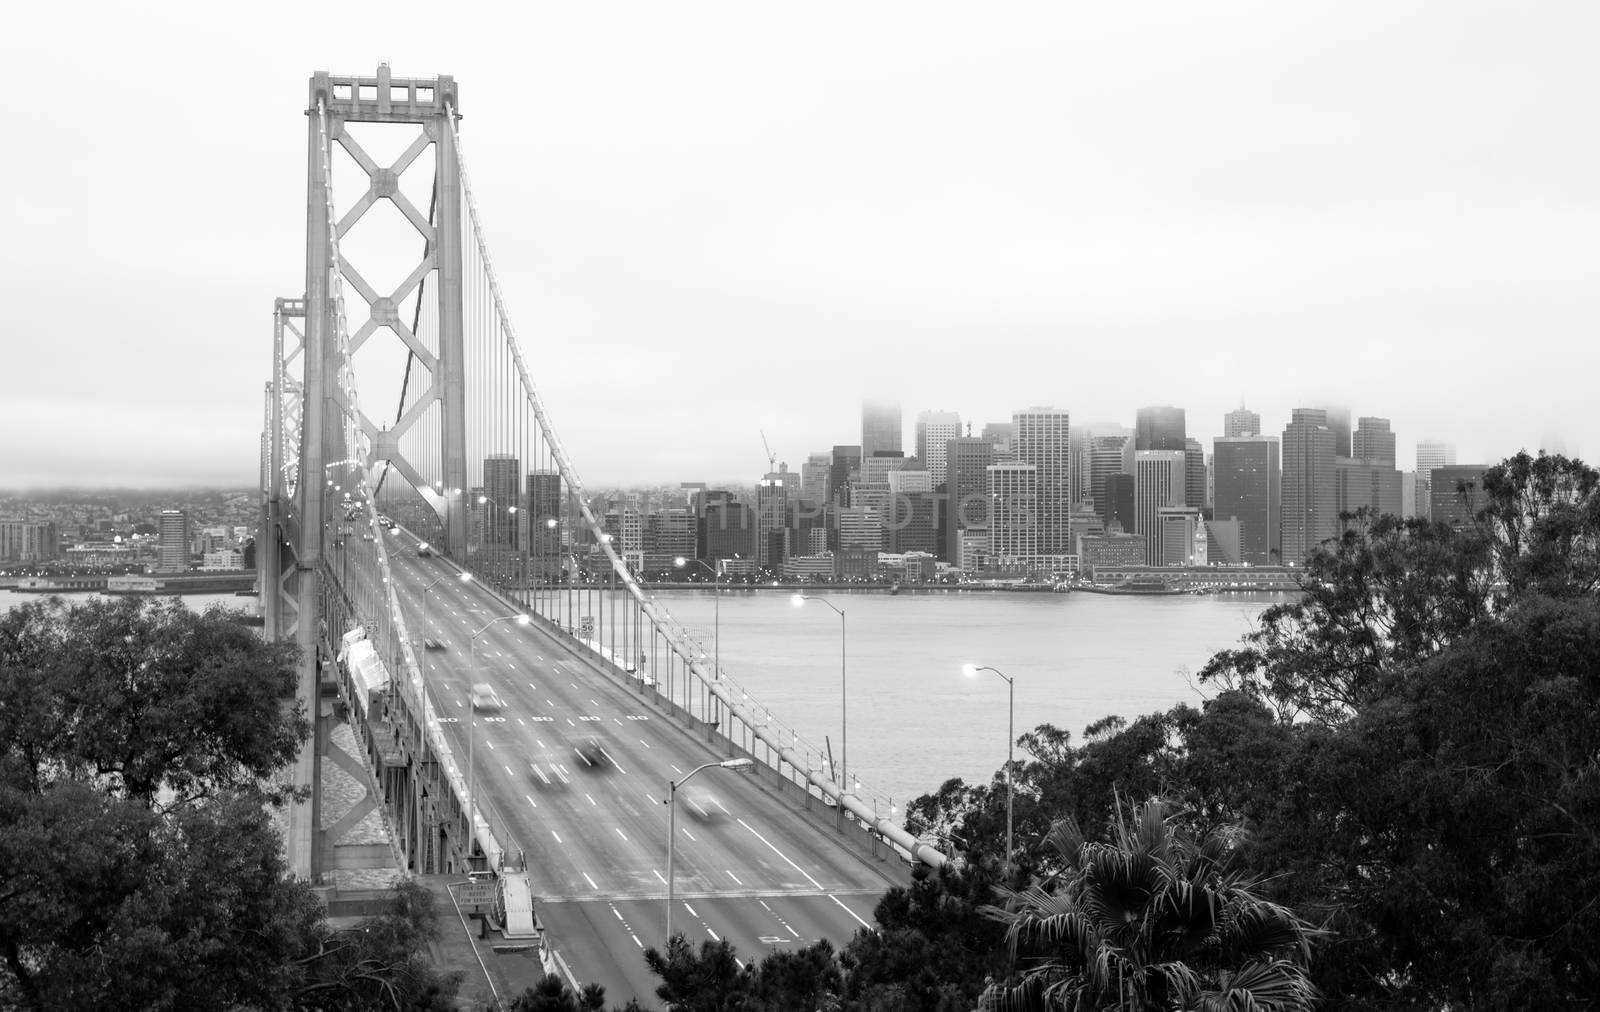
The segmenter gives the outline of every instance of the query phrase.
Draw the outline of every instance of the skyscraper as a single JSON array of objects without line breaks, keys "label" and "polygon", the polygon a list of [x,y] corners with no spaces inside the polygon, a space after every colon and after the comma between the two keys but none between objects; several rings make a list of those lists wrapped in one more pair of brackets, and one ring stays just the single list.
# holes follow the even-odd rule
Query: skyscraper
[{"label": "skyscraper", "polygon": [[1297,564],[1304,562],[1314,548],[1338,533],[1334,463],[1334,432],[1327,424],[1326,412],[1321,409],[1300,408],[1293,411],[1291,421],[1284,431],[1282,446],[1282,548],[1284,561]]},{"label": "skyscraper", "polygon": [[1214,441],[1214,497],[1212,513],[1214,520],[1238,520],[1241,561],[1254,565],[1278,564],[1282,555],[1280,516],[1281,483],[1279,441],[1276,436],[1217,437]]},{"label": "skyscraper", "polygon": [[1321,407],[1325,414],[1325,423],[1333,434],[1334,456],[1352,457],[1352,434],[1350,422],[1350,410],[1347,406],[1327,404]]},{"label": "skyscraper", "polygon": [[1431,515],[1431,505],[1433,501],[1431,474],[1433,469],[1454,466],[1456,462],[1456,449],[1452,443],[1427,441],[1417,443],[1415,480],[1416,484],[1415,499],[1417,514],[1426,518]]},{"label": "skyscraper", "polygon": [[985,424],[981,434],[984,439],[990,442],[994,449],[995,460],[1005,460],[1012,459],[1014,433],[1015,425],[1010,422],[991,422]]},{"label": "skyscraper", "polygon": [[1105,503],[1101,515],[1109,533],[1115,524],[1121,534],[1134,534],[1137,529],[1137,504],[1136,477],[1131,473],[1118,473],[1107,476],[1105,486]]},{"label": "skyscraper", "polygon": [[1035,467],[1036,550],[1039,554],[1062,555],[1071,553],[1069,523],[1072,501],[1072,460],[1070,452],[1070,412],[1050,407],[1035,407],[1014,413],[1015,436],[1013,446],[1014,458]]},{"label": "skyscraper", "polygon": [[181,510],[162,510],[158,520],[158,567],[160,571],[172,573],[188,571],[189,563],[189,525],[187,511]]},{"label": "skyscraper", "polygon": [[869,459],[882,452],[903,453],[901,412],[899,403],[864,401],[862,412],[862,430],[861,459]]},{"label": "skyscraper", "polygon": [[482,517],[483,527],[482,539],[485,543],[516,546],[518,530],[516,515],[519,505],[518,487],[521,468],[519,459],[508,454],[492,454],[483,460],[483,496],[488,502],[472,504]]},{"label": "skyscraper", "polygon": [[1229,438],[1244,436],[1255,436],[1260,434],[1260,417],[1258,413],[1246,409],[1242,403],[1239,408],[1224,415],[1224,436]]},{"label": "skyscraper", "polygon": [[1186,455],[1182,449],[1158,451],[1137,451],[1135,455],[1136,509],[1137,532],[1145,537],[1147,564],[1159,566],[1161,557],[1160,528],[1158,522],[1161,509],[1169,507],[1183,507],[1185,503],[1185,489]]},{"label": "skyscraper", "polygon": [[936,487],[946,481],[946,453],[948,441],[961,436],[961,424],[959,413],[940,410],[920,412],[916,420],[915,437],[915,453],[932,476],[932,482]]},{"label": "skyscraper", "polygon": [[834,445],[828,480],[829,501],[838,504],[847,504],[852,481],[858,480],[862,457],[862,447],[851,445]]},{"label": "skyscraper", "polygon": [[828,479],[833,457],[827,453],[814,453],[809,455],[801,470],[801,484],[800,497],[818,506],[824,504],[828,499]]},{"label": "skyscraper", "polygon": [[949,539],[948,556],[953,563],[959,560],[960,531],[971,528],[987,528],[989,521],[989,506],[987,469],[995,460],[992,443],[986,439],[973,437],[959,437],[947,441],[947,499],[945,528]]},{"label": "skyscraper", "polygon": [[1335,461],[1335,512],[1341,516],[1366,507],[1379,515],[1386,514],[1401,515],[1403,504],[1401,474],[1391,466],[1369,460],[1338,457]]},{"label": "skyscraper", "polygon": [[1478,512],[1484,507],[1486,499],[1483,490],[1483,474],[1488,469],[1486,465],[1452,465],[1435,468],[1432,473],[1431,496],[1429,507],[1431,517],[1434,521],[1456,527],[1469,526],[1476,522]]},{"label": "skyscraper", "polygon": [[766,473],[756,486],[756,537],[755,556],[759,566],[778,566],[785,560],[772,556],[773,535],[786,528],[791,500],[797,492],[795,477],[788,471],[786,463],[781,463],[777,471]]},{"label": "skyscraper", "polygon": [[1388,419],[1373,417],[1361,417],[1353,435],[1351,457],[1356,460],[1372,462],[1391,469],[1396,466],[1396,441]]},{"label": "skyscraper", "polygon": [[1196,510],[1202,510],[1206,504],[1206,469],[1204,449],[1198,440],[1191,437],[1185,439],[1185,505]]},{"label": "skyscraper", "polygon": [[1136,418],[1135,451],[1159,450],[1164,451],[1181,451],[1185,450],[1186,430],[1184,409],[1170,406],[1150,406],[1137,409]]},{"label": "skyscraper", "polygon": [[1003,462],[987,467],[988,491],[992,506],[990,525],[990,555],[999,557],[1002,562],[1029,564],[1039,552],[1037,535],[1037,469],[1033,464],[1018,462]]},{"label": "skyscraper", "polygon": [[1105,489],[1106,481],[1110,475],[1121,473],[1131,473],[1132,438],[1126,435],[1095,435],[1089,440],[1090,476],[1089,496],[1103,519],[1109,519]]}]

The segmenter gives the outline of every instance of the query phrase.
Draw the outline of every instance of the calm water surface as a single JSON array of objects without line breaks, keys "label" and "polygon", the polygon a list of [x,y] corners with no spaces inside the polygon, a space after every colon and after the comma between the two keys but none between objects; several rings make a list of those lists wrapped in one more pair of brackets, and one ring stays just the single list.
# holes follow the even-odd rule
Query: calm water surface
[{"label": "calm water surface", "polygon": [[[1087,594],[937,593],[827,592],[827,599],[846,612],[849,765],[868,791],[897,802],[934,790],[950,776],[985,782],[1005,760],[1007,740],[1007,685],[990,671],[969,680],[959,670],[965,662],[997,667],[1015,680],[1017,734],[1046,722],[1070,731],[1078,742],[1086,725],[1112,713],[1128,718],[1205,698],[1193,676],[1214,652],[1235,645],[1265,607],[1285,598],[1270,594],[1210,596],[1124,597]],[[840,619],[819,601],[795,608],[788,593],[725,591],[719,604],[723,669],[778,719],[821,748],[826,737],[840,759]],[[658,591],[658,599],[712,652],[715,601],[710,591]],[[214,602],[255,612],[255,599],[226,595],[184,595],[185,604],[200,611]],[[39,597],[0,590],[0,612]]]}]

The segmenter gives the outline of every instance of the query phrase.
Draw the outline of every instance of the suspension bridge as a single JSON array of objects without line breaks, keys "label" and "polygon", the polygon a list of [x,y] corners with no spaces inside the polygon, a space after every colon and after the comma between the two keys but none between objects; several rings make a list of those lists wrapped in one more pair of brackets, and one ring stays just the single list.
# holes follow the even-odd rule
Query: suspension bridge
[{"label": "suspension bridge", "polygon": [[[607,983],[609,1001],[654,993],[638,951],[662,943],[669,893],[675,931],[731,941],[748,957],[826,937],[840,945],[869,922],[876,899],[916,861],[939,866],[946,858],[893,821],[893,806],[752,698],[636,575],[641,563],[594,505],[546,410],[497,276],[461,148],[459,90],[454,78],[400,79],[383,65],[373,77],[314,74],[307,107],[306,290],[274,302],[272,377],[265,387],[258,563],[265,634],[300,645],[298,691],[315,728],[291,775],[311,792],[287,813],[287,854],[297,876],[329,884],[340,867],[377,861],[416,874],[471,877],[507,938],[541,938],[573,979]],[[367,794],[330,820],[323,814],[324,764],[352,772]],[[353,829],[379,814],[388,848],[346,843]]]}]

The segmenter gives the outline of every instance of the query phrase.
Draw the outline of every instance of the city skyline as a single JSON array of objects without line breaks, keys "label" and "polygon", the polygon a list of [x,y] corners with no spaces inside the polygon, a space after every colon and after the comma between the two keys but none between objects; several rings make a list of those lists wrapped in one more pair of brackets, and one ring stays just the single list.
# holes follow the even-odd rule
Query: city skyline
[{"label": "city skyline", "polygon": [[[1493,462],[1521,448],[1600,453],[1600,420],[1585,414],[1599,253],[1587,239],[1600,146],[1585,105],[1588,53],[1600,10],[1565,4],[1531,20],[1509,5],[1352,5],[1306,10],[965,8],[899,5],[850,12],[851,31],[754,9],[510,12],[487,37],[474,22],[399,3],[379,25],[363,11],[304,6],[265,21],[180,3],[83,19],[44,4],[11,14],[8,53],[21,79],[51,82],[48,103],[19,90],[2,101],[34,156],[0,166],[13,235],[0,263],[15,290],[1,424],[0,488],[243,486],[254,484],[273,299],[304,287],[305,79],[316,69],[454,74],[462,86],[463,140],[507,292],[549,410],[588,485],[754,481],[768,469],[761,433],[791,470],[831,445],[856,441],[864,396],[900,402],[907,447],[916,413],[945,407],[980,427],[1035,404],[1056,404],[1079,422],[1131,422],[1138,406],[1184,407],[1190,434],[1206,445],[1241,399],[1278,433],[1294,408],[1334,403],[1391,421],[1402,471],[1423,440],[1453,442],[1462,461]],[[178,105],[203,130],[172,142],[141,118],[107,113],[106,89],[127,80]],[[825,382],[789,385],[766,361],[818,366]],[[674,433],[641,453],[639,431]]]}]

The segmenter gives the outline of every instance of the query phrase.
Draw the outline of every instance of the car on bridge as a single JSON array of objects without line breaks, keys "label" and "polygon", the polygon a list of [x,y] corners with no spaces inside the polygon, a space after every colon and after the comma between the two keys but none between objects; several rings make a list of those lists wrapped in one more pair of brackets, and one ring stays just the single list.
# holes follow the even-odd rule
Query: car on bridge
[{"label": "car on bridge", "polygon": [[680,788],[677,792],[679,802],[687,813],[700,822],[711,823],[721,821],[731,813],[721,801],[709,788],[697,784]]},{"label": "car on bridge", "polygon": [[578,739],[573,745],[573,750],[583,764],[583,769],[587,770],[608,772],[617,768],[615,761],[606,747],[607,743],[600,735],[590,734]]},{"label": "car on bridge", "polygon": [[416,551],[417,556],[423,558],[431,557],[433,553],[431,546],[425,542],[419,542]]},{"label": "car on bridge", "polygon": [[477,683],[471,686],[471,705],[474,710],[496,710],[501,708],[502,704],[491,685],[487,683]]}]

